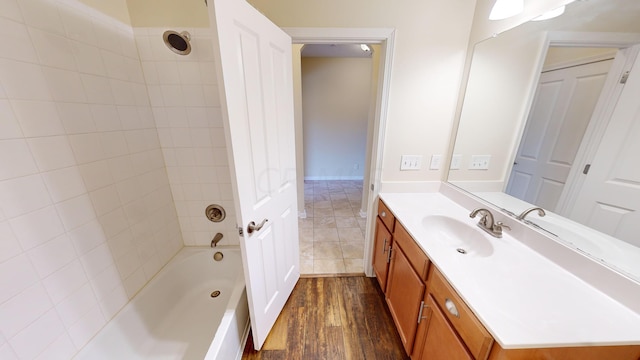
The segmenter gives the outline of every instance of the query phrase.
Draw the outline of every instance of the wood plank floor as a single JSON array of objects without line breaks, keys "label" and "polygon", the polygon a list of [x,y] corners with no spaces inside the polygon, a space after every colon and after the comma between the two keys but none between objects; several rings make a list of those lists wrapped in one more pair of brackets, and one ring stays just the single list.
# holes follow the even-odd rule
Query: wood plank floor
[{"label": "wood plank floor", "polygon": [[374,359],[409,359],[405,353],[399,336],[375,278],[359,277],[325,277],[301,278],[298,283],[260,352],[254,350],[251,334],[244,350],[243,359],[325,359],[329,360]]}]

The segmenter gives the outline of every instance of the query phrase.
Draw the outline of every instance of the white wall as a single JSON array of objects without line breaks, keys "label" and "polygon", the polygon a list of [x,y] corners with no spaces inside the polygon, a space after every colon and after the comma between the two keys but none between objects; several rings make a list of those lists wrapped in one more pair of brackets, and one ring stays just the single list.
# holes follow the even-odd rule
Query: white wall
[{"label": "white wall", "polygon": [[0,4],[0,33],[4,34],[0,59],[0,359],[69,358],[93,336],[183,245],[159,140],[131,28],[74,1],[10,0]]},{"label": "white wall", "polygon": [[[210,28],[171,28],[177,32],[188,31],[191,35],[192,52],[187,55],[178,55],[169,50],[163,42],[162,35],[167,28],[134,28],[137,43],[153,112],[168,173],[171,190],[179,219],[185,245],[199,245],[208,246],[216,233],[221,232],[224,236],[219,245],[238,244],[235,222],[235,213],[228,161],[218,93],[218,88],[213,53],[213,45]],[[220,223],[214,223],[205,218],[205,208],[211,204],[223,205],[228,217]]]},{"label": "white wall", "polygon": [[250,0],[252,4],[278,25],[282,27],[340,27],[385,28],[392,27],[396,29],[395,48],[391,73],[390,95],[383,158],[382,181],[388,183],[439,181],[443,170],[434,171],[425,166],[419,171],[399,171],[401,154],[422,154],[425,159],[434,154],[446,154],[469,36],[470,26],[475,4],[474,0],[441,1],[433,0],[415,0],[398,2],[342,1],[332,0],[319,2],[292,0]]},{"label": "white wall", "polygon": [[304,144],[304,169],[305,179],[314,180],[363,179],[368,120],[371,94],[372,62],[371,58],[322,58],[304,57],[302,61],[302,93]]}]

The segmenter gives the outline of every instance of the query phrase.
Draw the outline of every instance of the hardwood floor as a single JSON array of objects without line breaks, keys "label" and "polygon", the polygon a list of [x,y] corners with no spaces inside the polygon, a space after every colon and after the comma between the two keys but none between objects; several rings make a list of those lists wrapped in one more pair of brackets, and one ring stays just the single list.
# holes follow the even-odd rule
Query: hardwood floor
[{"label": "hardwood floor", "polygon": [[408,359],[385,302],[384,297],[375,278],[360,277],[317,277],[300,279],[280,316],[260,352],[254,351],[251,334],[244,350],[243,359],[310,359],[336,360],[367,359]]}]

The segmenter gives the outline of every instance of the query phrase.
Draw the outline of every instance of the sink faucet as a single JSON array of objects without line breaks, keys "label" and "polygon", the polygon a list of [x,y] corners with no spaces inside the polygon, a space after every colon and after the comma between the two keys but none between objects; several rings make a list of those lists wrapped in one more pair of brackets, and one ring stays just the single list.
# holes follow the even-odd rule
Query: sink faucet
[{"label": "sink faucet", "polygon": [[539,216],[542,217],[546,215],[545,211],[542,208],[538,207],[533,207],[524,211],[519,215],[515,218],[518,220],[524,220],[525,218],[529,213],[537,210]]},{"label": "sink faucet", "polygon": [[212,248],[217,246],[217,243],[223,238],[223,234],[221,233],[217,233],[213,238],[211,242],[211,246]]},{"label": "sink faucet", "polygon": [[477,224],[481,229],[493,236],[498,238],[502,237],[502,232],[504,228],[510,229],[511,228],[500,221],[494,223],[494,218],[492,213],[488,209],[482,208],[477,208],[472,211],[469,216],[474,219],[479,213],[483,215],[482,216]]}]

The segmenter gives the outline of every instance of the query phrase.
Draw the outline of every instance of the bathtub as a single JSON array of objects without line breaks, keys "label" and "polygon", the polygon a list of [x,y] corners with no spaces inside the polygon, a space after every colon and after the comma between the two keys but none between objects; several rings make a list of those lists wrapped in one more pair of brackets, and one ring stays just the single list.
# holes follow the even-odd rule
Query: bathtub
[{"label": "bathtub", "polygon": [[[239,248],[219,247],[215,248],[195,247],[185,247],[77,354],[76,359],[200,359],[215,360],[240,359],[249,328],[249,315],[240,252]],[[219,251],[224,255],[222,261],[214,261],[213,254]],[[215,291],[221,292],[215,298]]]}]

